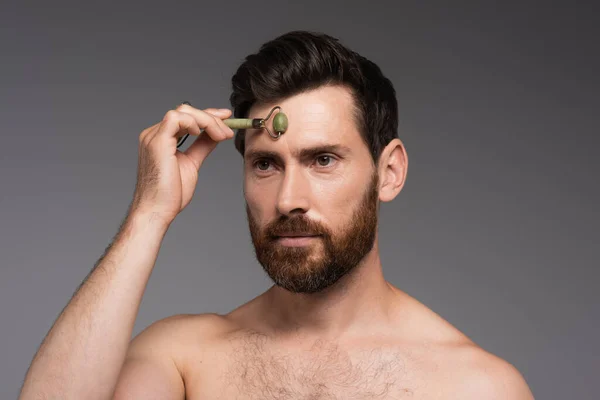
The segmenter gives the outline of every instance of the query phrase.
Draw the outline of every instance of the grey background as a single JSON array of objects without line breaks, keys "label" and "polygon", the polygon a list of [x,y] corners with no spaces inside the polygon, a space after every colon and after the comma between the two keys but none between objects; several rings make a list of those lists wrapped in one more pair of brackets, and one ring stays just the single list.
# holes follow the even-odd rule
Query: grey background
[{"label": "grey background", "polygon": [[[381,254],[387,279],[436,311],[486,349],[512,362],[523,374],[538,399],[596,399],[600,352],[597,340],[600,335],[598,281],[598,105],[599,76],[597,7],[571,2],[538,8],[522,2],[479,2],[466,6],[453,2],[236,2],[94,4],[48,2],[5,4],[0,8],[0,204],[0,399],[15,398],[27,368],[44,335],[118,229],[134,190],[139,133],[185,99],[200,107],[229,107],[230,77],[246,55],[277,35],[294,29],[323,30],[377,63],[397,87],[400,110],[400,135],[410,156],[406,187],[394,202],[383,205],[381,213]],[[178,313],[227,312],[265,290],[271,284],[254,258],[243,207],[241,160],[231,141],[218,146],[202,168],[200,182],[191,205],[181,213],[166,236],[137,319],[134,334],[156,320]]]}]

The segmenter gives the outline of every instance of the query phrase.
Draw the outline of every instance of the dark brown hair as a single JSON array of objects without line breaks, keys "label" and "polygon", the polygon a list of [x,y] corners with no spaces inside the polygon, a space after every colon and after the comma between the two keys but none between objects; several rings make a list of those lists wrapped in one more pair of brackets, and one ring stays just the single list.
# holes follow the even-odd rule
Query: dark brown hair
[{"label": "dark brown hair", "polygon": [[[384,76],[376,64],[342,45],[337,38],[324,34],[306,31],[293,31],[282,35],[262,45],[257,53],[247,56],[232,78],[232,92],[230,100],[236,118],[246,118],[251,107],[256,103],[277,102],[294,95],[326,85],[342,85],[350,89],[355,101],[356,121],[362,137],[376,164],[383,149],[393,138],[398,137],[398,110],[395,90],[390,80]],[[245,150],[243,130],[239,130],[235,139],[236,149],[243,155]]]}]

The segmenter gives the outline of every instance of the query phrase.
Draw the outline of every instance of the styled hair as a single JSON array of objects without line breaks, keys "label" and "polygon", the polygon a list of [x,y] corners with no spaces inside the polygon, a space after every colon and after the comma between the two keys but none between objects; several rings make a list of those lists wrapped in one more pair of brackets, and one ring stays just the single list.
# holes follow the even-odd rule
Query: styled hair
[{"label": "styled hair", "polygon": [[[236,118],[247,118],[250,108],[256,103],[275,103],[297,94],[327,85],[340,85],[350,89],[354,102],[354,114],[358,129],[376,164],[385,146],[394,138],[398,137],[398,110],[395,90],[390,80],[384,76],[379,67],[373,62],[342,45],[338,39],[326,34],[306,31],[293,31],[282,35],[262,45],[257,53],[247,56],[232,78],[232,93],[229,99]],[[238,130],[235,139],[235,147],[243,156],[245,148],[244,138],[245,130]]]}]

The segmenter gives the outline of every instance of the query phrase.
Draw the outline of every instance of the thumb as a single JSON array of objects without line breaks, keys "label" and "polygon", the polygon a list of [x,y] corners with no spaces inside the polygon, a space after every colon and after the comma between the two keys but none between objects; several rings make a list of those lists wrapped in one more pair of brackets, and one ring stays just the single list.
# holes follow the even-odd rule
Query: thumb
[{"label": "thumb", "polygon": [[197,170],[199,169],[208,155],[214,150],[218,143],[212,139],[209,135],[204,132],[202,132],[190,146],[183,153],[191,159],[195,166]]},{"label": "thumb", "polygon": [[228,118],[232,115],[232,111],[228,109],[224,108],[221,109],[209,108],[204,110],[204,111],[222,119]]}]

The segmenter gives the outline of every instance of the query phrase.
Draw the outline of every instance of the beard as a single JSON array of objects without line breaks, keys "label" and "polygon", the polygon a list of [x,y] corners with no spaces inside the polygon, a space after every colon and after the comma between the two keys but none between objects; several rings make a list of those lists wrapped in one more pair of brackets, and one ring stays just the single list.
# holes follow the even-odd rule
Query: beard
[{"label": "beard", "polygon": [[[313,220],[308,219],[304,213],[290,216],[281,216],[261,229],[251,213],[247,203],[246,208],[250,231],[257,259],[265,271],[276,285],[294,293],[316,293],[328,288],[356,267],[372,249],[375,241],[378,218],[378,176],[376,170],[359,205],[348,219],[348,223],[334,231]],[[284,246],[277,242],[277,237],[285,233],[294,234],[319,235],[307,245],[295,247]]]}]

